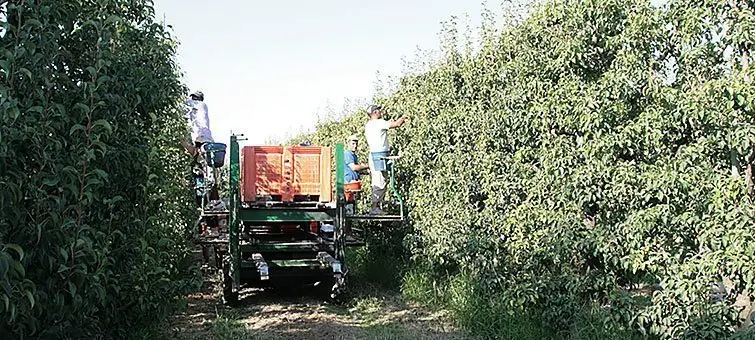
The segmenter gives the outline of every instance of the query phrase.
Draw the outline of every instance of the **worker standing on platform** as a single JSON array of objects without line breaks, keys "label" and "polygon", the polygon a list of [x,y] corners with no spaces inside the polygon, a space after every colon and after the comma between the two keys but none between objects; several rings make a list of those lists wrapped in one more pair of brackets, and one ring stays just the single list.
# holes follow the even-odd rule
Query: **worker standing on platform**
[{"label": "worker standing on platform", "polygon": [[192,93],[184,103],[186,107],[184,113],[186,119],[190,130],[191,142],[183,141],[183,145],[191,155],[196,156],[198,150],[205,143],[212,143],[213,139],[210,127],[208,108],[204,100],[204,95],[200,90]]},{"label": "worker standing on platform", "polygon": [[388,139],[388,130],[396,128],[403,125],[407,119],[406,114],[397,120],[386,121],[382,116],[382,107],[374,104],[369,106],[367,112],[369,119],[365,126],[365,133],[370,153],[368,160],[370,170],[372,185],[372,205],[369,214],[375,215],[384,213],[379,206],[384,199],[387,187],[387,167],[386,160],[380,158],[389,156],[391,150]]},{"label": "worker standing on platform", "polygon": [[[190,132],[191,142],[184,140],[182,142],[184,147],[194,158],[193,177],[193,181],[192,185],[196,188],[208,185],[210,181],[214,182],[214,178],[207,178],[209,174],[205,174],[203,170],[205,162],[203,151],[203,145],[214,142],[210,127],[208,108],[204,100],[204,94],[200,91],[195,91],[189,95],[189,98],[184,102],[185,106],[184,115],[187,121]],[[206,208],[209,210],[224,210],[225,206],[219,198],[219,193],[217,187],[213,185],[209,191],[208,203]],[[205,194],[198,190],[195,196],[198,207],[202,207],[202,201]]]}]

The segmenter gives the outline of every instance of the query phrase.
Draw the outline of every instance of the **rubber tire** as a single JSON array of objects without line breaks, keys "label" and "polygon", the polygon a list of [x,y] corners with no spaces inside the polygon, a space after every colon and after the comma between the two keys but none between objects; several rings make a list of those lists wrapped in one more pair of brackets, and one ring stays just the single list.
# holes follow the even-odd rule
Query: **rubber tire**
[{"label": "rubber tire", "polygon": [[337,305],[343,303],[345,299],[346,292],[342,291],[334,296],[332,295],[333,293],[332,289],[336,282],[335,278],[332,277],[321,280],[316,288],[318,296],[325,301],[332,303]]},{"label": "rubber tire", "polygon": [[239,296],[238,292],[233,292],[233,278],[231,275],[231,259],[230,255],[226,254],[223,257],[222,279],[223,289],[223,304],[230,306],[234,306],[238,305],[238,300]]}]

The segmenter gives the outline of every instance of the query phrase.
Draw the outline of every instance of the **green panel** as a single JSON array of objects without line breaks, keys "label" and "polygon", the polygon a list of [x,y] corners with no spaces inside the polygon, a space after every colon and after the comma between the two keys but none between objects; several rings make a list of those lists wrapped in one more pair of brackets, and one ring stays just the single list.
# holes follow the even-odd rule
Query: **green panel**
[{"label": "green panel", "polygon": [[344,144],[338,143],[335,148],[336,158],[336,202],[344,193],[344,179],[345,175],[344,162]]},{"label": "green panel", "polygon": [[346,228],[345,211],[344,180],[345,172],[344,165],[344,145],[340,143],[336,145],[336,174],[337,178],[336,183],[336,200],[337,204],[336,211],[336,218],[334,222],[335,230],[335,258],[342,262],[344,270],[346,268],[345,257],[344,229]]},{"label": "green panel", "polygon": [[240,281],[240,270],[239,261],[240,257],[239,246],[239,204],[240,200],[239,185],[240,172],[239,165],[239,148],[237,136],[233,135],[230,138],[230,165],[229,187],[230,223],[229,227],[230,239],[230,250],[234,283],[235,287]]},{"label": "green panel", "polygon": [[307,242],[295,243],[291,243],[263,244],[246,244],[240,246],[242,253],[290,252],[307,251],[316,251],[327,250],[333,247],[326,244],[322,244],[314,242]]},{"label": "green panel", "polygon": [[239,217],[241,221],[248,222],[299,222],[322,221],[331,221],[334,219],[333,214],[325,211],[312,211],[289,209],[244,209],[239,211]]}]

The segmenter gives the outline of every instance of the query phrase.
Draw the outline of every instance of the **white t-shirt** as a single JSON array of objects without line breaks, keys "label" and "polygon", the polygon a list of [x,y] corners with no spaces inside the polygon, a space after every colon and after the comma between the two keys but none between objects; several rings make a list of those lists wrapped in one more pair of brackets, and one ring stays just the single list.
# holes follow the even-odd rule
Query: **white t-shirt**
[{"label": "white t-shirt", "polygon": [[367,122],[365,126],[365,134],[368,145],[371,152],[382,152],[390,150],[388,139],[388,131],[390,128],[390,123],[383,119],[374,119]]},{"label": "white t-shirt", "polygon": [[208,108],[205,102],[188,99],[185,103],[187,107],[186,108],[185,115],[188,120],[189,126],[191,130],[191,136],[194,142],[214,142],[211,132],[208,113]]}]

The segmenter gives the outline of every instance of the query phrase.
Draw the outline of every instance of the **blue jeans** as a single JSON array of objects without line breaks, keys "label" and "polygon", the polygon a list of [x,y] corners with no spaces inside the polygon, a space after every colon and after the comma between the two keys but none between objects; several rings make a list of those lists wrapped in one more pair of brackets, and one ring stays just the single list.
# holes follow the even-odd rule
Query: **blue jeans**
[{"label": "blue jeans", "polygon": [[390,155],[390,151],[385,151],[383,152],[371,152],[371,155],[375,169],[373,170],[380,171],[386,171],[387,169],[387,161],[383,159],[379,159],[382,157],[387,157]]}]

